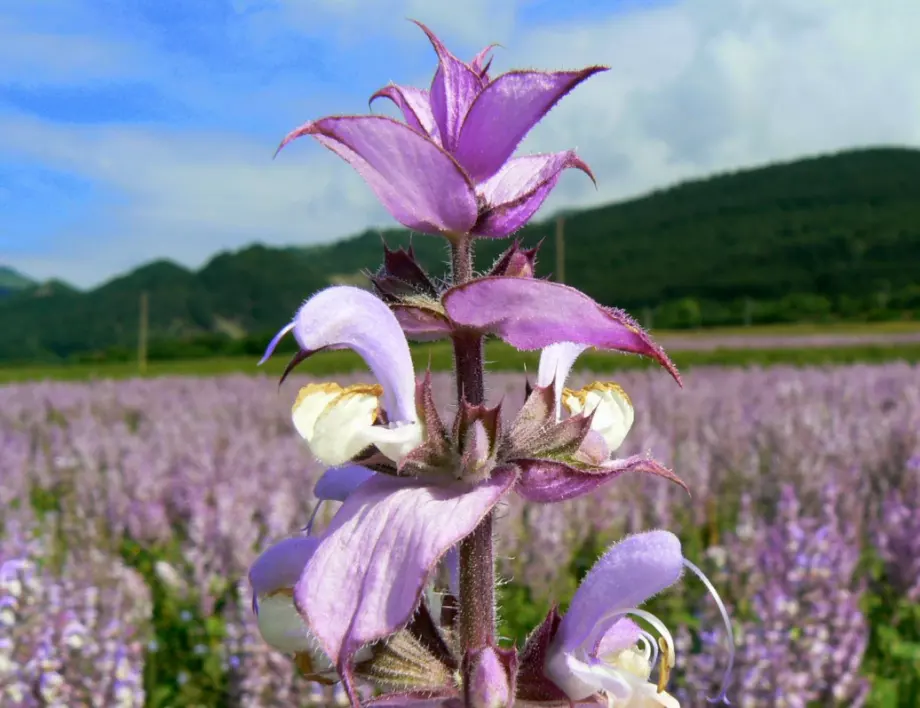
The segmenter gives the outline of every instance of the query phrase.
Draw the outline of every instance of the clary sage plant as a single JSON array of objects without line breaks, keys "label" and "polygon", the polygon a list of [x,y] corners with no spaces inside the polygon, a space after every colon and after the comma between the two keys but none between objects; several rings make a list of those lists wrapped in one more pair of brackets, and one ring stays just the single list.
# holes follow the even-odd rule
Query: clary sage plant
[{"label": "clary sage plant", "polygon": [[[513,244],[484,276],[473,273],[473,252],[476,239],[507,237],[531,219],[568,167],[592,173],[573,151],[513,157],[520,140],[561,98],[604,67],[558,72],[519,70],[492,77],[489,47],[468,63],[458,59],[422,24],[439,61],[429,90],[389,85],[371,97],[391,99],[403,114],[404,122],[380,115],[336,116],[308,122],[287,136],[281,145],[309,135],[354,167],[397,221],[414,231],[445,238],[452,255],[451,278],[443,287],[429,278],[410,250],[384,251],[384,264],[373,278],[375,293],[352,287],[331,287],[311,296],[268,346],[267,359],[284,336],[293,335],[300,348],[281,380],[298,364],[327,350],[350,348],[363,358],[376,381],[344,387],[334,383],[311,383],[300,390],[292,407],[293,425],[314,457],[329,468],[315,488],[318,499],[344,502],[320,536],[310,529],[269,548],[252,565],[250,577],[260,632],[267,643],[288,654],[306,676],[318,682],[342,682],[354,706],[362,705],[358,685],[370,686],[375,694],[365,705],[471,707],[605,705],[618,707],[679,706],[665,688],[677,658],[669,628],[640,606],[690,570],[704,581],[731,626],[711,583],[683,555],[678,537],[662,529],[628,537],[604,553],[578,589],[565,616],[552,611],[520,649],[497,641],[493,531],[494,508],[513,493],[530,503],[554,503],[591,493],[626,472],[646,473],[683,484],[672,472],[648,456],[616,457],[635,415],[628,394],[614,383],[600,381],[575,392],[564,385],[575,360],[587,347],[652,357],[680,383],[678,372],[664,352],[625,312],[599,304],[574,288],[534,277],[535,252]],[[490,334],[521,350],[542,350],[536,378],[519,412],[484,405],[483,340]],[[454,348],[457,397],[453,422],[439,416],[428,374],[414,371],[407,339],[428,341],[448,337]],[[447,566],[448,587],[434,587],[440,564]],[[718,700],[724,702],[732,657]]]}]

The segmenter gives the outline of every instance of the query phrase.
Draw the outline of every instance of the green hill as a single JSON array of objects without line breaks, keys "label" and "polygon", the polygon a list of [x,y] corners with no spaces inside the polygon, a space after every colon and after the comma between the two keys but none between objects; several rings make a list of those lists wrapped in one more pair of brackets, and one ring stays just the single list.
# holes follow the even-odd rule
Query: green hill
[{"label": "green hill", "polygon": [[33,280],[13,269],[5,266],[0,266],[0,299],[10,296],[35,285]]},{"label": "green hill", "polygon": [[[678,185],[629,201],[567,214],[565,278],[603,303],[621,305],[658,326],[689,326],[820,319],[873,319],[919,316],[920,299],[920,151],[894,148],[853,151],[736,172]],[[148,292],[151,342],[233,340],[250,342],[255,352],[263,337],[283,324],[307,295],[331,282],[360,282],[362,269],[375,269],[381,259],[381,235],[392,246],[409,243],[408,232],[369,232],[328,245],[305,248],[252,247],[218,255],[197,273],[167,261],[154,262],[84,294],[62,286],[40,297],[24,292],[0,302],[0,360],[46,359],[135,345],[140,292]],[[539,273],[548,276],[555,265],[554,221],[550,219],[524,229],[519,235],[529,245],[544,238]],[[440,239],[419,235],[412,238],[418,257],[436,273],[443,273],[447,255]],[[487,268],[509,240],[478,245],[479,268]]]}]

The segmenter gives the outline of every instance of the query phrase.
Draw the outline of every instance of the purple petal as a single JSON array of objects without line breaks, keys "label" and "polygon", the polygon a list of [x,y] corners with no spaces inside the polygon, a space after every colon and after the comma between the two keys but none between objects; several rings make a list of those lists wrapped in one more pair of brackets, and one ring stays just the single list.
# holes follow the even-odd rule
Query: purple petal
[{"label": "purple petal", "polygon": [[305,567],[319,545],[319,538],[299,536],[285,539],[266,549],[253,563],[249,571],[249,581],[255,597],[280,590],[293,588],[302,574]]},{"label": "purple petal", "polygon": [[361,175],[394,218],[411,229],[425,233],[467,233],[475,222],[478,211],[476,197],[469,179],[453,158],[438,145],[409,126],[385,116],[370,115],[331,117],[307,123],[289,134],[283,141],[279,150],[293,140],[310,134],[326,147],[347,161]]},{"label": "purple petal", "polygon": [[468,485],[435,486],[421,484],[417,480],[378,475],[359,487],[345,502],[333,520],[295,589],[295,602],[326,653],[340,666],[347,665],[354,653],[363,645],[390,635],[409,620],[432,569],[443,555],[476,527],[481,520],[510,489],[516,479],[513,472],[503,472],[471,489]]},{"label": "purple petal", "polygon": [[415,403],[415,375],[408,343],[397,319],[386,305],[371,293],[353,286],[334,286],[318,292],[305,303],[295,315],[293,333],[303,351],[311,352],[330,347],[351,348],[363,358],[383,388],[383,401],[390,422],[415,422],[417,418]]},{"label": "purple petal", "polygon": [[[629,537],[616,544],[601,557],[585,578],[573,597],[568,611],[559,626],[554,645],[565,651],[573,651],[583,646],[600,627],[602,631],[613,623],[616,613],[636,608],[678,580],[684,567],[679,538],[668,531],[652,531]],[[601,626],[609,622],[606,628]]]},{"label": "purple petal", "polygon": [[487,46],[476,55],[470,64],[471,69],[480,77],[480,81],[482,86],[488,85],[489,81],[488,71],[492,63],[492,59],[489,55],[493,49],[499,46],[498,44],[491,44]]},{"label": "purple petal", "polygon": [[374,471],[359,465],[347,465],[342,467],[328,469],[317,482],[314,488],[314,495],[321,500],[330,500],[342,502],[362,484],[375,475]]},{"label": "purple petal", "polygon": [[546,674],[547,655],[552,641],[557,631],[561,618],[554,605],[542,623],[528,636],[520,658],[520,666],[517,679],[518,698],[529,703],[564,703],[569,700],[563,691],[550,680]]},{"label": "purple petal", "polygon": [[686,489],[686,485],[673,472],[654,460],[642,455],[636,455],[628,458],[613,460],[597,471],[585,471],[554,460],[534,459],[523,459],[514,461],[522,472],[515,490],[526,500],[541,503],[552,503],[575,498],[588,494],[626,472],[637,472],[659,476],[679,484]]},{"label": "purple petal", "polygon": [[489,206],[481,215],[472,231],[478,235],[495,238],[504,237],[523,227],[543,203],[557,183],[562,171],[567,168],[575,168],[585,172],[594,182],[594,177],[587,165],[571,151],[558,153],[531,155],[510,160],[492,177],[477,187],[477,191]]},{"label": "purple petal", "polygon": [[450,336],[451,331],[450,324],[442,314],[426,308],[394,303],[391,307],[406,337],[415,341],[432,341]]},{"label": "purple petal", "polygon": [[439,59],[439,66],[433,80],[429,94],[432,112],[439,129],[442,144],[445,149],[452,152],[457,143],[463,122],[472,103],[482,88],[479,74],[468,65],[453,55],[434,34],[431,30],[421,23],[415,23],[426,33]]},{"label": "purple petal", "polygon": [[442,302],[449,318],[459,325],[495,334],[519,350],[536,350],[561,342],[570,342],[599,348],[640,354],[655,359],[680,383],[680,378],[676,368],[661,348],[625,312],[604,307],[574,288],[544,280],[502,277],[484,277],[452,288],[445,293]]},{"label": "purple petal", "polygon": [[643,636],[641,628],[632,620],[625,618],[614,622],[601,638],[593,653],[598,656],[605,656],[634,646]]},{"label": "purple petal", "polygon": [[437,130],[427,90],[390,84],[373,94],[370,99],[369,104],[379,98],[388,98],[400,109],[404,116],[407,125],[427,136],[433,136]]},{"label": "purple petal", "polygon": [[522,139],[559,100],[584,80],[607,68],[596,66],[577,71],[567,72],[512,71],[498,77],[476,95],[467,112],[455,147],[448,147],[473,180],[478,183],[494,175],[512,155]]}]

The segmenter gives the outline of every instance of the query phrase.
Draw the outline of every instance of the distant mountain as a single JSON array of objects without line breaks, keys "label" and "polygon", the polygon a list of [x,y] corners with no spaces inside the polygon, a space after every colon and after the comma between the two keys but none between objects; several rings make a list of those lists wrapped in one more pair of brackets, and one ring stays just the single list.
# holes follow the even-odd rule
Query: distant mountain
[{"label": "distant mountain", "polygon": [[2,298],[34,285],[36,282],[12,268],[4,266],[0,266],[0,298]]},{"label": "distant mountain", "polygon": [[[567,213],[565,225],[565,278],[605,304],[624,306],[640,317],[654,312],[656,325],[725,324],[747,318],[867,317],[879,308],[920,308],[920,150],[871,148],[726,174],[671,187],[630,201]],[[155,261],[89,292],[77,292],[61,284],[43,296],[8,297],[0,301],[0,360],[62,357],[114,347],[132,347],[136,341],[140,293],[148,292],[151,339],[180,339],[208,333],[239,337],[268,334],[284,324],[306,296],[332,282],[361,282],[361,272],[381,263],[381,236],[392,246],[407,244],[411,235],[395,228],[382,233],[368,232],[328,245],[303,248],[270,248],[258,245],[218,255],[196,273],[169,261]],[[539,275],[550,275],[555,265],[554,221],[531,224],[518,235],[530,245],[543,239]],[[444,273],[447,254],[442,239],[418,234],[412,239],[419,259],[437,274]],[[478,266],[485,270],[510,240],[478,242]]]}]

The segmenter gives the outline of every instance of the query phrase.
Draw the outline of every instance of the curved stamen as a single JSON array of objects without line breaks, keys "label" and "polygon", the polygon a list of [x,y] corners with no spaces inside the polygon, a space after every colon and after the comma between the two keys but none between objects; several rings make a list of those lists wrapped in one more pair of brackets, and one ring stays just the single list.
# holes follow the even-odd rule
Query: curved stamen
[{"label": "curved stamen", "polygon": [[735,652],[735,645],[731,621],[726,608],[715,588],[707,577],[697,566],[687,559],[683,559],[683,564],[701,580],[715,601],[721,614],[726,629],[730,644],[728,665],[725,671],[718,695],[714,698],[707,698],[708,703],[723,703],[727,705],[731,705],[726,695],[733,667]]},{"label": "curved stamen", "polygon": [[293,330],[295,323],[291,322],[279,331],[272,339],[268,345],[264,354],[257,365],[260,366],[266,362],[272,355],[274,351],[282,339]]},{"label": "curved stamen", "polygon": [[669,677],[670,671],[676,663],[676,652],[674,640],[670,632],[660,619],[647,611],[635,608],[612,610],[600,618],[583,642],[582,646],[595,647],[600,640],[599,633],[607,630],[611,625],[611,621],[627,616],[635,616],[647,622],[659,635],[658,644],[662,653],[659,673],[658,690],[663,691]]},{"label": "curved stamen", "polygon": [[650,669],[654,669],[658,662],[660,650],[659,649],[658,644],[653,635],[645,630],[641,630],[641,639],[647,648],[644,652],[645,658],[649,661]]},{"label": "curved stamen", "polygon": [[649,662],[651,655],[651,644],[648,639],[645,632],[643,632],[636,643],[641,654],[646,661]]}]

